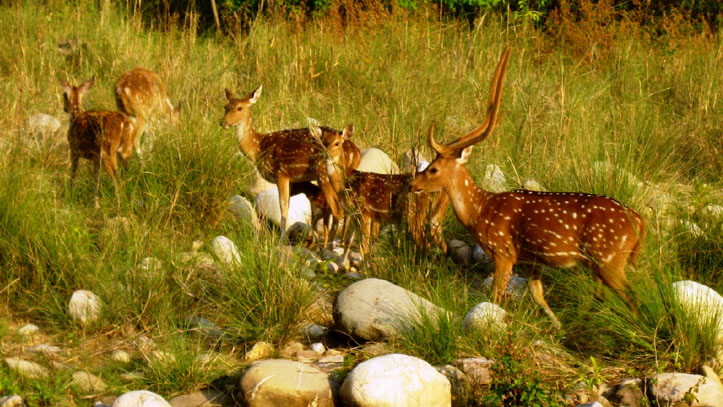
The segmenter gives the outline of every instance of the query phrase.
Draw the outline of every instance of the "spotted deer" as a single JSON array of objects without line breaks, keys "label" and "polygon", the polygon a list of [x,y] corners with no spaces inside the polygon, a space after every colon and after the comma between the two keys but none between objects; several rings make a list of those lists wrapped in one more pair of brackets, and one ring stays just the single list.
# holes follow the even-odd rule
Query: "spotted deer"
[{"label": "spotted deer", "polygon": [[82,111],[82,100],[84,95],[92,86],[94,82],[94,77],[79,86],[73,86],[62,80],[61,85],[64,91],[64,111],[69,114],[70,123],[67,135],[70,148],[71,172],[71,180],[75,177],[80,158],[91,160],[94,164],[96,175],[102,163],[106,172],[115,180],[118,169],[117,154],[120,154],[122,161],[126,167],[131,154],[134,140],[143,127],[143,119],[129,116],[122,112],[93,110],[89,111]]},{"label": "spotted deer", "polygon": [[[137,67],[120,75],[115,84],[114,90],[116,103],[118,110],[137,118],[141,118],[145,122],[159,116],[164,116],[166,122],[177,123],[179,119],[181,107],[180,101],[175,107],[167,95],[166,87],[158,74],[143,68]],[[134,148],[140,157],[143,153],[140,147],[140,134],[135,141]],[[147,149],[152,148],[152,140],[147,136]]]},{"label": "spotted deer", "polygon": [[[246,97],[238,98],[229,90],[225,90],[228,102],[225,106],[225,114],[219,123],[223,128],[236,127],[236,134],[240,149],[257,167],[262,176],[269,181],[276,183],[279,193],[282,238],[286,235],[288,210],[290,195],[290,184],[300,182],[317,181],[334,218],[340,219],[343,214],[338,201],[337,191],[330,175],[336,171],[324,146],[328,145],[341,150],[345,149],[358,151],[351,141],[346,140],[353,131],[353,125],[349,125],[340,131],[324,126],[314,126],[307,128],[284,130],[268,133],[258,133],[252,124],[251,106],[258,101],[262,90],[261,86]],[[352,144],[345,147],[346,142]]]},{"label": "spotted deer", "polygon": [[539,264],[566,269],[579,264],[592,269],[596,281],[603,283],[625,299],[629,299],[628,292],[630,287],[625,274],[625,263],[635,264],[645,234],[645,222],[639,214],[610,197],[583,193],[553,192],[538,192],[523,190],[499,193],[492,193],[478,187],[465,167],[472,150],[473,145],[487,138],[497,126],[502,87],[509,59],[509,48],[502,55],[493,79],[486,120],[480,127],[447,145],[438,144],[433,137],[434,126],[430,127],[429,144],[437,153],[435,160],[422,172],[417,175],[410,187],[415,192],[444,190],[450,197],[456,216],[494,261],[493,301],[498,302],[505,291],[514,263],[528,263],[533,265],[530,288],[533,298],[544,310],[556,325],[560,323],[544,299]]}]

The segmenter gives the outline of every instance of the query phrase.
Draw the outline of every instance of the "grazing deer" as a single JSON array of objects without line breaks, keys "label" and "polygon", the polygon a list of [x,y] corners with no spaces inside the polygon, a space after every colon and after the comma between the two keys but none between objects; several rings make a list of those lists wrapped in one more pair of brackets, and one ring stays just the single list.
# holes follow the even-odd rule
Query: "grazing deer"
[{"label": "grazing deer", "polygon": [[[415,174],[382,174],[353,171],[346,179],[344,191],[344,201],[345,210],[359,221],[361,237],[361,251],[363,255],[369,252],[369,246],[370,238],[378,236],[380,224],[393,222],[399,223],[403,220],[408,223],[414,240],[421,247],[429,247],[428,234],[439,247],[446,251],[446,246],[441,233],[441,223],[449,203],[448,198],[443,194],[420,194],[410,195],[410,184]],[[428,230],[424,228],[425,223],[429,226]]]},{"label": "grazing deer", "polygon": [[96,110],[82,111],[82,100],[84,95],[92,86],[94,82],[94,77],[79,86],[73,86],[64,81],[60,81],[64,91],[64,111],[69,114],[70,123],[67,136],[70,148],[71,170],[71,179],[75,178],[80,157],[93,161],[97,176],[101,162],[108,175],[115,181],[118,168],[116,155],[119,153],[123,162],[126,167],[131,154],[134,140],[142,129],[144,124],[143,118],[135,118],[118,111],[100,111]]},{"label": "grazing deer", "polygon": [[[181,107],[180,101],[175,107],[171,102],[167,95],[166,87],[158,74],[143,68],[137,67],[120,75],[115,84],[115,99],[118,110],[137,118],[142,118],[145,123],[156,115],[156,111],[162,111],[168,122],[178,123]],[[139,157],[143,154],[140,145],[140,133],[134,143],[134,148]],[[153,147],[150,138],[146,143],[149,149]]]},{"label": "grazing deer", "polygon": [[494,76],[486,120],[480,127],[450,144],[440,145],[434,139],[432,125],[429,135],[429,144],[438,154],[426,170],[417,175],[411,185],[413,192],[445,190],[450,198],[457,217],[494,261],[493,301],[498,302],[505,291],[514,264],[520,262],[533,263],[533,269],[530,287],[533,298],[559,327],[559,322],[544,299],[538,264],[554,267],[566,268],[581,264],[593,270],[596,281],[602,282],[624,298],[628,297],[626,292],[630,287],[625,274],[626,262],[634,264],[645,235],[645,221],[634,211],[610,197],[582,193],[538,192],[523,190],[500,193],[491,193],[476,186],[465,166],[474,145],[488,137],[497,125],[502,86],[509,59],[509,48],[502,55]]},{"label": "grazing deer", "polygon": [[[262,90],[261,86],[245,98],[236,98],[228,88],[225,91],[228,102],[225,106],[225,114],[220,123],[223,128],[236,127],[236,134],[240,149],[257,167],[262,176],[269,181],[276,183],[279,193],[282,238],[286,236],[288,210],[290,195],[290,184],[308,181],[317,181],[334,218],[340,219],[343,214],[338,201],[337,191],[331,177],[336,171],[336,165],[330,161],[330,155],[326,152],[325,145],[335,148],[339,151],[350,150],[359,155],[358,150],[348,138],[353,131],[353,125],[349,125],[340,131],[327,127],[316,127],[286,130],[269,133],[258,133],[252,124],[250,107],[258,101]],[[336,152],[334,156],[339,157],[344,153]]]}]

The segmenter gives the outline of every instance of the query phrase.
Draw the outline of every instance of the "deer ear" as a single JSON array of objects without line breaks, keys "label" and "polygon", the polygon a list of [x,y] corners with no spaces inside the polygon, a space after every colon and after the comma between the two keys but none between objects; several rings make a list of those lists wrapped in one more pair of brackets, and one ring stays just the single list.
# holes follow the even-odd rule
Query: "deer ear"
[{"label": "deer ear", "polygon": [[91,78],[79,86],[78,90],[79,94],[82,94],[86,92],[93,86],[95,77],[91,77]]},{"label": "deer ear", "polygon": [[342,136],[345,139],[349,139],[352,135],[354,131],[354,126],[353,124],[349,124],[343,129]]},{"label": "deer ear", "polygon": [[249,101],[251,104],[255,104],[258,100],[261,95],[262,91],[262,85],[260,85],[252,94],[251,99],[250,97]]},{"label": "deer ear", "polygon": [[468,159],[472,152],[473,146],[468,146],[461,151],[460,156],[460,157],[456,159],[457,164],[462,164],[462,165],[467,163]]},{"label": "deer ear", "polygon": [[60,83],[63,89],[65,94],[70,94],[72,91],[72,86],[68,83],[65,81],[61,80]]},{"label": "deer ear", "polygon": [[233,95],[232,91],[227,88],[225,88],[225,95],[226,97],[229,101],[235,98],[234,93]]}]

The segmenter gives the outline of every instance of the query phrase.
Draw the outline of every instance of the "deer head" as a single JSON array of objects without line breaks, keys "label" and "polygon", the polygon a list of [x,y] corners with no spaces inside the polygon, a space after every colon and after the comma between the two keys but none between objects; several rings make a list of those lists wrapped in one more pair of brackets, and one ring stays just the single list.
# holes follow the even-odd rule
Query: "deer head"
[{"label": "deer head", "polygon": [[226,88],[225,93],[228,103],[224,106],[225,114],[220,123],[221,127],[228,128],[234,126],[241,126],[251,127],[251,122],[250,107],[257,102],[261,95],[262,89],[262,85],[245,97],[241,98],[237,98],[233,93],[233,92]]},{"label": "deer head", "polygon": [[457,171],[466,164],[471,153],[473,145],[487,138],[497,126],[501,117],[499,110],[502,87],[508,64],[510,51],[508,47],[503,53],[496,69],[492,84],[492,90],[489,98],[486,119],[482,125],[460,138],[446,145],[439,144],[434,138],[434,122],[430,127],[428,138],[429,144],[437,153],[435,160],[422,172],[417,174],[411,185],[412,192],[433,191],[439,191],[446,188],[457,179]]},{"label": "deer head", "polygon": [[94,77],[91,78],[77,87],[71,85],[67,82],[61,80],[61,85],[64,91],[64,111],[70,115],[71,119],[82,112],[82,101],[84,94],[94,85]]}]

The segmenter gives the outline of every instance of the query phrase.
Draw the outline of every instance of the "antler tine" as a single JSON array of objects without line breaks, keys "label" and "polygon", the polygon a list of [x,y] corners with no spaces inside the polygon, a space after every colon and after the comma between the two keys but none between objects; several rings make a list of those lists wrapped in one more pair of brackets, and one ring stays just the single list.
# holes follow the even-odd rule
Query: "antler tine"
[{"label": "antler tine", "polygon": [[435,122],[431,122],[428,135],[428,140],[430,145],[437,153],[442,154],[443,154],[449,150],[447,147],[438,143],[434,140],[434,136]]},{"label": "antler tine", "polygon": [[490,95],[487,112],[487,116],[483,124],[469,133],[444,147],[445,151],[454,151],[462,149],[481,141],[488,137],[496,127],[498,123],[497,115],[498,115],[501,98],[502,88],[508,65],[510,50],[508,46],[503,52],[497,66],[492,82]]}]

